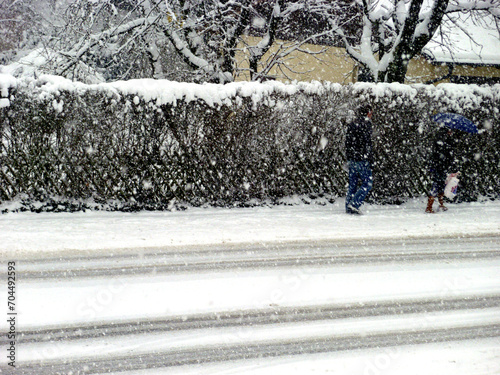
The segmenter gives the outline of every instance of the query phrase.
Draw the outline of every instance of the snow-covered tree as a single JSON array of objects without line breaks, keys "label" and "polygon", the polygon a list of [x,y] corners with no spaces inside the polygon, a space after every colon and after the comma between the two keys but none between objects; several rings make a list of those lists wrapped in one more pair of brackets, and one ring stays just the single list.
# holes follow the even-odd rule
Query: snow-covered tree
[{"label": "snow-covered tree", "polygon": [[[44,56],[43,71],[89,82],[147,77],[189,81],[226,83],[245,72],[254,80],[266,80],[273,66],[294,71],[287,59],[296,51],[313,53],[302,45],[309,43],[343,46],[348,55],[360,65],[360,79],[387,82],[404,82],[408,63],[437,33],[446,40],[446,30],[441,28],[444,20],[460,24],[460,17],[471,17],[480,23],[485,15],[499,24],[500,14],[500,0],[211,0],[0,0],[0,31],[3,37],[0,43],[0,62],[5,63],[14,58],[18,59],[37,48],[37,56]],[[261,37],[258,43],[249,42],[247,35]],[[241,65],[241,56],[245,56],[247,63]],[[15,56],[20,48],[24,52]]]},{"label": "snow-covered tree", "polygon": [[325,0],[316,0],[317,9],[329,22],[332,33],[340,37],[347,52],[360,66],[366,80],[384,82],[404,82],[409,61],[421,52],[424,46],[438,33],[444,20],[448,20],[455,23],[460,27],[458,15],[464,14],[468,17],[472,17],[479,23],[484,16],[494,17],[497,30],[500,23],[500,0],[359,0],[355,2],[339,2],[337,6],[352,11],[353,7],[357,7],[357,14],[350,23],[340,22],[337,16],[323,11],[329,7],[329,2]]},{"label": "snow-covered tree", "polygon": [[19,49],[29,48],[38,42],[43,34],[42,25],[43,15],[35,5],[33,1],[23,0],[0,0],[0,63],[4,63],[15,57]]},{"label": "snow-covered tree", "polygon": [[[39,0],[39,7],[46,13],[53,12],[44,18],[61,20],[59,24],[54,23],[52,33],[43,38],[43,49],[36,52],[45,58],[44,70],[70,78],[90,82],[102,79],[111,80],[149,77],[204,82],[228,83],[241,73],[246,73],[254,80],[266,80],[272,67],[287,65],[287,58],[296,51],[308,52],[301,49],[304,43],[327,37],[329,30],[314,27],[304,28],[304,24],[322,21],[314,11],[314,4],[309,0],[219,0],[215,1],[197,0]],[[294,41],[281,44],[273,53],[269,52],[278,37]],[[258,44],[248,40],[247,35],[260,37]],[[35,0],[17,0],[23,4],[33,6]],[[334,7],[324,10],[329,15]],[[241,56],[245,56],[246,63],[241,61]]]},{"label": "snow-covered tree", "polygon": [[57,74],[68,76],[81,61],[102,70],[107,79],[146,77],[194,80],[224,83],[232,81],[238,69],[236,55],[241,45],[242,36],[255,26],[257,20],[262,20],[264,26],[259,29],[264,39],[257,45],[248,47],[251,74],[256,79],[257,63],[273,44],[278,26],[283,18],[284,0],[269,1],[249,0],[236,1],[176,0],[165,1],[151,0],[104,0],[98,1],[74,0],[69,6],[65,14],[66,22],[66,31],[57,41],[57,49],[66,61],[56,68]]},{"label": "snow-covered tree", "polygon": [[[274,52],[263,62],[262,57],[268,52],[278,36],[290,36],[290,28],[297,24],[297,19],[305,14],[314,15],[309,0],[290,1],[286,0],[219,0],[215,1],[199,0],[104,0],[97,2],[86,0],[74,0],[66,12],[67,28],[59,49],[68,62],[59,68],[58,73],[66,75],[81,61],[103,68],[106,79],[128,78],[140,76],[226,83],[234,80],[235,76],[247,71],[252,80],[266,79],[272,67],[286,64],[285,58],[302,47],[304,43],[325,35],[330,31],[312,29],[310,33],[293,34],[293,42]],[[247,42],[245,35],[260,36],[260,41],[253,46]],[[247,64],[239,64],[238,53],[247,57]]]},{"label": "snow-covered tree", "polygon": [[72,0],[0,0],[0,64],[5,65],[15,62],[13,70],[18,70],[21,76],[23,70],[32,73],[39,68],[43,72],[52,72],[50,65],[50,60],[60,60],[59,56],[51,48],[55,41],[61,38],[65,26],[61,15],[67,7],[67,3]]}]

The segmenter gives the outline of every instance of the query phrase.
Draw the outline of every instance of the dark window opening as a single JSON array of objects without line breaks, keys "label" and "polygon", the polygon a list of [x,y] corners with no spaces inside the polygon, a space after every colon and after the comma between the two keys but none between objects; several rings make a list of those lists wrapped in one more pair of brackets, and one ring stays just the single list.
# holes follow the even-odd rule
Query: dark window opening
[{"label": "dark window opening", "polygon": [[463,84],[470,84],[489,85],[500,84],[500,77],[487,77],[471,76],[467,76],[453,75],[449,78],[452,83]]}]

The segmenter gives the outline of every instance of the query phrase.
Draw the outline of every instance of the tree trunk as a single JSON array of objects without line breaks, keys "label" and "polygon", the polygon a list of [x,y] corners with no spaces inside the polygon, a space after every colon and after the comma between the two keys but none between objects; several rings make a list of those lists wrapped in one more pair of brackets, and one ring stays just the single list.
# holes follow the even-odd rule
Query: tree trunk
[{"label": "tree trunk", "polygon": [[358,69],[358,76],[357,78],[358,82],[375,82],[375,78],[373,75],[373,74],[370,69],[362,65],[360,65]]},{"label": "tree trunk", "polygon": [[380,72],[378,77],[380,82],[385,82],[390,83],[395,82],[400,83],[404,83],[408,67],[408,62],[410,61],[404,59],[400,56],[395,56],[393,61],[389,64],[386,71]]}]

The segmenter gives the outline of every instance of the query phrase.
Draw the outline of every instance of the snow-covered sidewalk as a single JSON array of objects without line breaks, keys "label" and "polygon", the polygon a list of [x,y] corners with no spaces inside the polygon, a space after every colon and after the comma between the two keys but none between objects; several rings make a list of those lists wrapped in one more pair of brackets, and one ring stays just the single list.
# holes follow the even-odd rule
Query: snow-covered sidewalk
[{"label": "snow-covered sidewalk", "polygon": [[220,208],[194,208],[177,212],[149,212],[129,213],[111,212],[47,213],[13,213],[0,215],[0,253],[2,258],[21,256],[31,253],[60,252],[80,250],[101,250],[220,244],[226,244],[321,240],[353,241],[360,240],[381,240],[444,237],[498,236],[500,232],[500,201],[491,201],[480,203],[449,204],[449,211],[430,215],[424,213],[425,203],[423,199],[417,199],[400,206],[390,205],[384,206],[364,205],[365,216],[348,216],[343,211],[344,201],[340,199],[335,204],[318,204],[226,209]]}]

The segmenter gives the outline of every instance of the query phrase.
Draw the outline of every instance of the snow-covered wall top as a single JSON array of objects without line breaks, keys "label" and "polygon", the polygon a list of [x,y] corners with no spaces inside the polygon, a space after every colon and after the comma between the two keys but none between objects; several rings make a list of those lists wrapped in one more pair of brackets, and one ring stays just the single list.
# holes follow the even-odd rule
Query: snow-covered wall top
[{"label": "snow-covered wall top", "polygon": [[60,91],[81,91],[92,90],[107,91],[111,94],[136,96],[146,102],[154,102],[158,105],[167,104],[175,104],[180,100],[188,102],[201,100],[212,106],[230,104],[230,100],[236,97],[251,97],[255,103],[275,92],[290,95],[300,91],[320,93],[328,87],[340,87],[340,84],[330,84],[324,85],[318,82],[308,83],[287,84],[276,82],[259,83],[255,82],[236,82],[223,85],[207,83],[201,84],[163,80],[145,79],[140,79],[90,85],[71,81],[61,77],[46,75],[41,77],[38,81],[44,91],[50,93],[56,93]]},{"label": "snow-covered wall top", "polygon": [[0,108],[6,107],[10,105],[10,102],[8,98],[9,96],[9,89],[16,86],[17,82],[16,78],[8,74],[0,74]]},{"label": "snow-covered wall top", "polygon": [[0,89],[3,99],[2,106],[9,106],[8,93],[9,89],[18,85],[38,87],[37,91],[42,98],[47,95],[58,96],[61,91],[76,92],[96,91],[107,92],[111,95],[126,96],[134,96],[134,101],[141,100],[147,102],[153,102],[157,105],[174,104],[181,100],[187,102],[201,100],[212,106],[230,104],[232,99],[237,97],[250,98],[256,103],[274,93],[288,96],[300,92],[311,94],[321,95],[327,92],[339,92],[343,90],[352,90],[353,94],[360,95],[368,94],[377,100],[395,95],[402,95],[407,98],[413,98],[424,89],[429,97],[439,98],[444,96],[454,99],[468,100],[475,101],[477,96],[487,97],[493,99],[500,98],[500,85],[488,86],[448,84],[441,84],[437,86],[419,84],[415,85],[407,85],[396,83],[358,83],[346,86],[334,83],[306,82],[299,82],[288,84],[272,81],[263,83],[251,82],[236,82],[223,85],[219,84],[200,84],[162,80],[144,79],[87,85],[83,83],[73,81],[57,76],[45,75],[36,80],[27,78],[17,79],[9,74],[0,74]]}]

